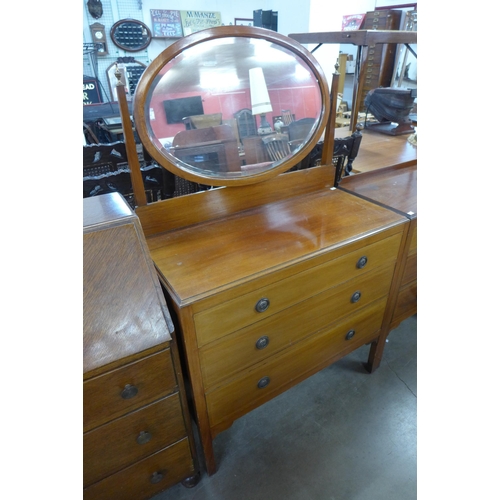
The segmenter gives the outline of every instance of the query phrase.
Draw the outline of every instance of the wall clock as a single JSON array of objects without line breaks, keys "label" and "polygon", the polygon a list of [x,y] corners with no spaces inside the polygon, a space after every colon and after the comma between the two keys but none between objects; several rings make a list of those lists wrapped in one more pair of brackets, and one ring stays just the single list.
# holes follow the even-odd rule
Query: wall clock
[{"label": "wall clock", "polygon": [[102,56],[107,55],[108,53],[107,41],[106,37],[105,28],[103,24],[97,23],[93,23],[90,27],[92,38],[93,43],[94,43],[97,50],[97,55]]}]

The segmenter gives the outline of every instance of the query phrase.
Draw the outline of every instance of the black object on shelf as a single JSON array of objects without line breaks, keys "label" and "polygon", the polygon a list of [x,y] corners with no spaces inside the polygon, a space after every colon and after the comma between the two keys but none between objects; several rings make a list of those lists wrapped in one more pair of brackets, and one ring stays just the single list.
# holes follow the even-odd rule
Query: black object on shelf
[{"label": "black object on shelf", "polygon": [[260,27],[272,30],[277,32],[278,30],[277,26],[278,26],[278,11],[266,10],[258,9],[260,10],[254,10],[253,13],[254,27]]}]

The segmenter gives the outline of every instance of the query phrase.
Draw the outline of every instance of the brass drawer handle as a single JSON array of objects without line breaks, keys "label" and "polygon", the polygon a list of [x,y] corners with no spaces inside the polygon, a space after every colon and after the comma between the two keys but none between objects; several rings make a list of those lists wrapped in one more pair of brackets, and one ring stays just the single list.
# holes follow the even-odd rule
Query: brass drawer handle
[{"label": "brass drawer handle", "polygon": [[141,445],[144,444],[148,443],[151,440],[152,436],[149,432],[145,431],[140,431],[140,432],[136,439],[136,442]]},{"label": "brass drawer handle", "polygon": [[366,265],[368,261],[368,259],[366,256],[362,256],[358,261],[356,265],[357,268],[360,269],[364,268]]},{"label": "brass drawer handle", "polygon": [[150,478],[150,483],[155,484],[159,483],[162,479],[163,480],[166,474],[166,472],[162,471],[157,471],[153,473]]},{"label": "brass drawer handle", "polygon": [[260,350],[263,349],[268,346],[269,342],[269,337],[267,336],[263,336],[259,338],[256,343],[256,348]]},{"label": "brass drawer handle", "polygon": [[130,399],[136,396],[138,392],[138,388],[133,385],[127,383],[121,393],[121,397],[124,399]]},{"label": "brass drawer handle", "polygon": [[348,331],[348,332],[345,337],[346,340],[349,340],[353,338],[355,334],[355,330],[352,330]]},{"label": "brass drawer handle", "polygon": [[269,299],[266,298],[262,298],[256,303],[255,308],[258,313],[266,311],[269,307],[270,303]]},{"label": "brass drawer handle", "polygon": [[266,376],[266,377],[261,378],[258,383],[257,386],[260,390],[260,388],[265,388],[270,382],[270,378]]},{"label": "brass drawer handle", "polygon": [[361,292],[357,291],[351,296],[351,303],[355,303],[359,301],[361,297]]}]

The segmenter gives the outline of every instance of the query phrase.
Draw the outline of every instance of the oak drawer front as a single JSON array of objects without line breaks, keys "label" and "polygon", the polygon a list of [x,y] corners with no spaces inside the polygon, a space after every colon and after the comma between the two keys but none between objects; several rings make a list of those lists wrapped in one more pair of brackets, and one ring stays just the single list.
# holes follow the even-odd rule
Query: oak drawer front
[{"label": "oak drawer front", "polygon": [[[234,331],[265,318],[321,292],[378,267],[395,262],[402,235],[398,233],[363,248],[297,274],[244,295],[238,296],[234,299],[194,315],[198,345],[203,346]],[[264,311],[257,312],[258,304],[263,304]],[[266,309],[264,301],[269,302]]]},{"label": "oak drawer front", "polygon": [[176,389],[177,384],[170,353],[170,348],[166,350],[129,364],[97,377],[88,380],[83,383],[83,410],[84,432],[95,427],[171,393]]},{"label": "oak drawer front", "polygon": [[396,305],[393,316],[393,321],[401,321],[414,314],[417,312],[417,281],[415,281],[400,289],[398,296]]},{"label": "oak drawer front", "polygon": [[192,475],[195,473],[187,437],[184,439],[153,455],[83,490],[83,499],[88,500],[135,500],[146,499]]},{"label": "oak drawer front", "polygon": [[84,434],[83,439],[83,459],[84,487],[92,484],[185,437],[186,433],[178,392],[159,401],[95,429]]},{"label": "oak drawer front", "polygon": [[214,427],[225,420],[232,420],[253,409],[282,392],[282,387],[337,355],[341,356],[362,345],[367,340],[371,340],[381,326],[387,298],[384,297],[362,309],[358,313],[339,322],[329,328],[311,336],[279,354],[243,371],[228,383],[205,395],[209,412],[210,426]]},{"label": "oak drawer front", "polygon": [[209,390],[215,384],[297,342],[339,320],[346,315],[354,313],[368,304],[388,294],[392,278],[394,266],[379,268],[324,292],[218,340],[200,349],[200,361],[203,374],[205,390]]}]

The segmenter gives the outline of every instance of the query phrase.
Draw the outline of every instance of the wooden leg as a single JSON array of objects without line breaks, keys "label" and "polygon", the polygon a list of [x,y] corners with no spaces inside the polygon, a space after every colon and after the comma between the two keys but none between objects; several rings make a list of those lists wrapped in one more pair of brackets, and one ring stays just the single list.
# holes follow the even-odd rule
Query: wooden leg
[{"label": "wooden leg", "polygon": [[201,473],[199,470],[196,474],[183,480],[181,483],[184,487],[189,488],[196,486],[199,482],[201,478]]},{"label": "wooden leg", "polygon": [[385,346],[385,338],[383,339],[379,338],[378,340],[372,343],[369,354],[367,364],[366,362],[365,367],[369,373],[373,373],[380,365],[382,357],[383,350]]}]

